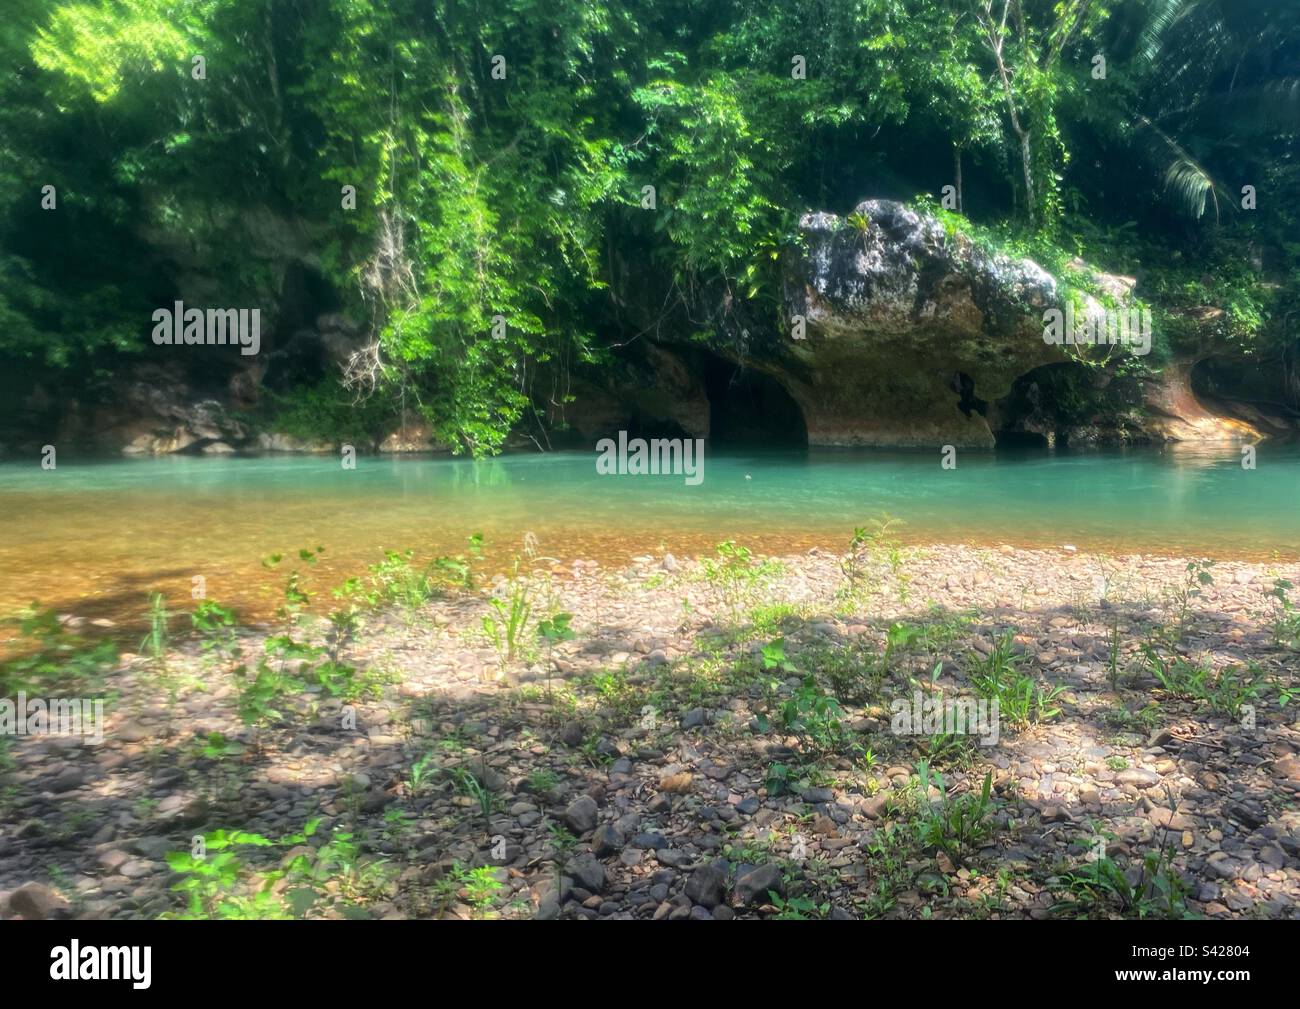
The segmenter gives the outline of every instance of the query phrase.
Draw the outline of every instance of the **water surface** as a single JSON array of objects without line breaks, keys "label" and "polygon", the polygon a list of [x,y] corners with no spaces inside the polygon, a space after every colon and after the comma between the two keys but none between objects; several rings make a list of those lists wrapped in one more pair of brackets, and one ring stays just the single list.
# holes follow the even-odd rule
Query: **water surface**
[{"label": "water surface", "polygon": [[1109,452],[959,452],[956,470],[942,470],[936,452],[814,451],[808,453],[709,455],[698,487],[672,476],[599,476],[592,453],[527,454],[482,461],[361,456],[355,470],[343,470],[337,457],[173,457],[60,464],[46,472],[35,462],[0,464],[0,613],[34,601],[87,616],[140,616],[149,591],[162,590],[177,606],[188,599],[193,575],[203,575],[209,597],[264,614],[282,577],[258,563],[267,554],[323,545],[328,548],[318,576],[338,580],[381,558],[384,548],[413,548],[421,556],[462,551],[470,533],[484,532],[494,562],[520,549],[525,532],[537,537],[542,553],[562,560],[581,556],[612,564],[646,552],[696,553],[730,537],[768,553],[820,544],[840,548],[857,525],[884,511],[904,521],[903,536],[910,541],[1099,548],[1125,552],[1265,559],[1300,555],[1300,445],[1264,443],[1255,470],[1244,470],[1237,446],[1148,448]]}]

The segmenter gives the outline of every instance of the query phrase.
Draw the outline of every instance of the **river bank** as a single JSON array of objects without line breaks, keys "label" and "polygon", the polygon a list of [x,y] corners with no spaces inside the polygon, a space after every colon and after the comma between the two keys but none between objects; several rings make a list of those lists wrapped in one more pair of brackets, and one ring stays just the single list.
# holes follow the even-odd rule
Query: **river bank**
[{"label": "river bank", "polygon": [[[0,847],[0,907],[12,914],[132,917],[184,912],[191,891],[202,914],[406,917],[1018,917],[1176,915],[1295,917],[1300,911],[1300,737],[1289,696],[1296,686],[1297,624],[1275,593],[1278,580],[1297,581],[1297,566],[960,546],[913,548],[876,529],[851,560],[819,549],[764,559],[738,548],[691,561],[647,552],[623,567],[521,556],[520,578],[358,612],[346,634],[307,616],[268,632],[245,629],[172,640],[152,656],[126,655],[106,673],[104,743],[41,735],[8,738]],[[895,703],[916,696],[1001,700],[996,744],[969,735],[898,732]],[[229,878],[204,871],[217,850],[236,855]],[[507,655],[521,598],[532,608]],[[558,612],[573,615],[550,625],[550,641],[535,626]],[[206,838],[206,858],[190,858],[195,836]]]}]

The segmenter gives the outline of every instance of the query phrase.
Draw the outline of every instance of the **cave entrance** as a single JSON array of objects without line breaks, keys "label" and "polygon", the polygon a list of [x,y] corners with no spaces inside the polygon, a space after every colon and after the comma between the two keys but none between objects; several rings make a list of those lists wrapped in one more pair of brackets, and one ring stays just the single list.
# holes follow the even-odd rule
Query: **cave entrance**
[{"label": "cave entrance", "polygon": [[771,448],[806,448],[808,444],[807,428],[802,410],[782,385],[771,376],[717,357],[708,357],[704,370],[705,388],[710,407],[710,443],[712,447]]}]

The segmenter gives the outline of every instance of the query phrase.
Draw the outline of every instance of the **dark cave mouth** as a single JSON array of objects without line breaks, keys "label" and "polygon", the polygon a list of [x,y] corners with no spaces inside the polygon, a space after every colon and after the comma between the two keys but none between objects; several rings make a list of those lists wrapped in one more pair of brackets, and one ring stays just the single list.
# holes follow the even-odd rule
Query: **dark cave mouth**
[{"label": "dark cave mouth", "polygon": [[778,380],[767,374],[717,357],[710,357],[704,365],[704,384],[710,412],[710,448],[771,449],[806,449],[808,445],[807,425],[800,407]]}]

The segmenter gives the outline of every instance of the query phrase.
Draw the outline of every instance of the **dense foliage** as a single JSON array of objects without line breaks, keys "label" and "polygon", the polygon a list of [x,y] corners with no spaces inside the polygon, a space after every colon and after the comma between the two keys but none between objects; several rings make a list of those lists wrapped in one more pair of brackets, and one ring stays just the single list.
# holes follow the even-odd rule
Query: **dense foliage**
[{"label": "dense foliage", "polygon": [[[1300,7],[1285,0],[829,0],[772,5],[749,0],[248,0],[9,0],[0,35],[0,348],[10,374],[59,375],[85,389],[108,382],[134,359],[151,354],[148,315],[197,274],[228,304],[262,304],[290,259],[313,268],[368,337],[341,377],[350,394],[420,408],[442,438],[474,453],[491,452],[547,402],[562,401],[571,368],[599,368],[612,346],[645,329],[646,309],[717,340],[778,317],[777,253],[805,208],[846,211],[868,195],[908,199],[954,185],[958,210],[1003,235],[1140,275],[1145,296],[1172,306],[1226,308],[1225,342],[1243,353],[1281,362],[1298,394],[1296,341],[1300,102]],[[43,186],[54,186],[56,210],[42,208]],[[1258,209],[1242,209],[1245,185],[1255,189]]]}]

